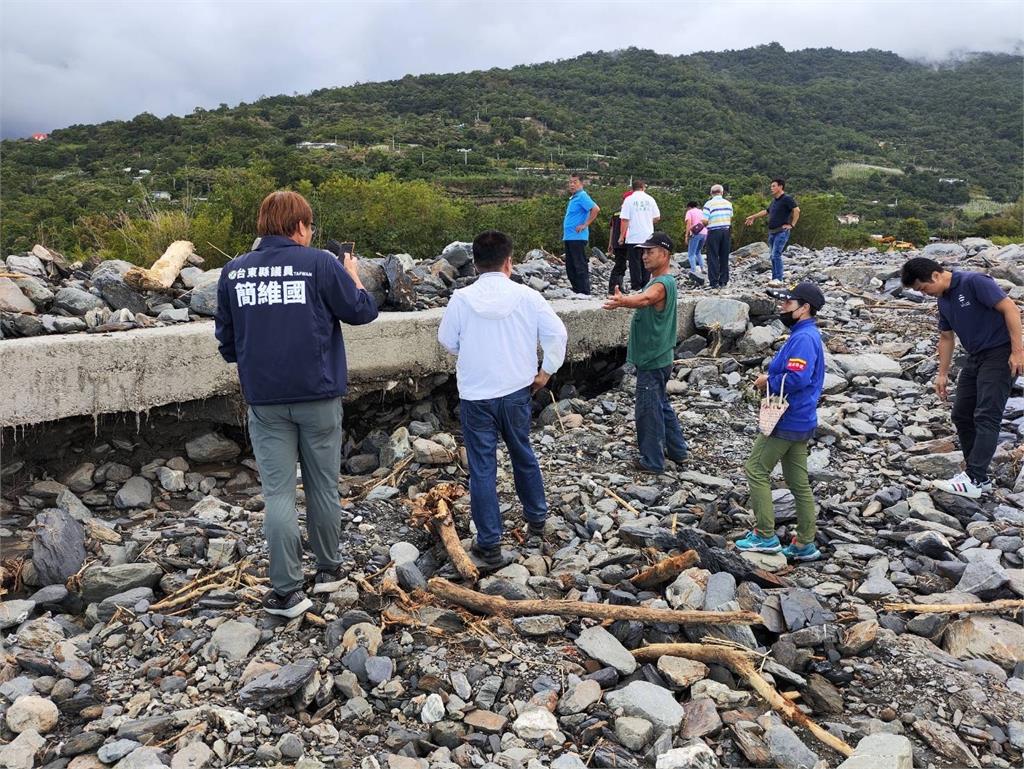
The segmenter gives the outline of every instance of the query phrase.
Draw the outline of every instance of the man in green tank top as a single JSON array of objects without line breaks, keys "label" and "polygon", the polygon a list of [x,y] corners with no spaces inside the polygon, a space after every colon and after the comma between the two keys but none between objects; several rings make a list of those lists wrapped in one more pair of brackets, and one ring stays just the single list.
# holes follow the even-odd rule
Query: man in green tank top
[{"label": "man in green tank top", "polygon": [[665,456],[677,463],[686,459],[688,448],[677,417],[668,399],[666,386],[671,375],[677,336],[677,292],[675,278],[670,273],[670,259],[675,245],[665,233],[656,232],[642,245],[644,266],[652,273],[652,279],[640,294],[623,295],[618,288],[604,305],[605,309],[627,308],[636,310],[632,318],[627,350],[627,361],[636,367],[635,417],[639,458],[635,466],[644,472],[661,473],[665,468]]}]

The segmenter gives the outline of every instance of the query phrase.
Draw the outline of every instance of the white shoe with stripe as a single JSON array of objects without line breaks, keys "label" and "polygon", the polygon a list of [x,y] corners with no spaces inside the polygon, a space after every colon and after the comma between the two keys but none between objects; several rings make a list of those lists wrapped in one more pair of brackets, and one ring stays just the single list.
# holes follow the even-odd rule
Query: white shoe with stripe
[{"label": "white shoe with stripe", "polygon": [[972,499],[977,499],[981,497],[987,486],[990,488],[990,484],[986,484],[976,485],[966,472],[961,472],[947,480],[933,480],[932,484],[934,488],[952,494]]}]

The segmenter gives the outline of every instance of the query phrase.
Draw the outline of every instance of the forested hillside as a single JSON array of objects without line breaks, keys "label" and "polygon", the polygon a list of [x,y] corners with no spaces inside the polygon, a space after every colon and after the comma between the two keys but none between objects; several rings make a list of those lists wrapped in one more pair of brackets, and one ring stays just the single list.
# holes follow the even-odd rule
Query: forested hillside
[{"label": "forested hillside", "polygon": [[[672,57],[638,49],[585,55],[561,62],[451,75],[429,75],[286,96],[163,119],[145,113],[132,120],[58,129],[45,141],[4,141],[1,160],[3,217],[0,247],[8,254],[40,241],[76,253],[114,250],[130,257],[144,242],[183,229],[204,251],[237,251],[251,237],[253,208],[266,189],[296,185],[321,204],[320,216],[350,229],[357,214],[371,249],[430,250],[482,223],[537,221],[536,245],[558,243],[558,221],[547,222],[568,169],[590,170],[595,188],[623,186],[631,176],[645,176],[671,201],[701,198],[711,182],[725,182],[732,196],[763,195],[770,176],[784,175],[792,193],[828,201],[828,209],[859,214],[863,223],[855,234],[896,229],[907,219],[921,219],[930,233],[1016,235],[1022,180],[1022,57],[988,54],[940,67],[926,66],[877,50],[851,53],[824,48],[792,52],[772,44],[745,50]],[[404,227],[415,242],[397,242]],[[302,147],[303,142],[334,144],[320,148]],[[411,211],[425,220],[409,222]]]}]

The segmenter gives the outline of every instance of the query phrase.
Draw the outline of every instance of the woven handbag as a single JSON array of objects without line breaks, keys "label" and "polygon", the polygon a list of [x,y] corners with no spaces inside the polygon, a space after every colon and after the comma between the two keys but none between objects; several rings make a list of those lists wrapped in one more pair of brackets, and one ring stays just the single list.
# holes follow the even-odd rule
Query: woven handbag
[{"label": "woven handbag", "polygon": [[766,395],[761,399],[759,412],[758,423],[760,432],[766,436],[770,436],[789,406],[784,394],[784,387],[786,374],[783,374],[779,394],[774,396],[766,389]]}]

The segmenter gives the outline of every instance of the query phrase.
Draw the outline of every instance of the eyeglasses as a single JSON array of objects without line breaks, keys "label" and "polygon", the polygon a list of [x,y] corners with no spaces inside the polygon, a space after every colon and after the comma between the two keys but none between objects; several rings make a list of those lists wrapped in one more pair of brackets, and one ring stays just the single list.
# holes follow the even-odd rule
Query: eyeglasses
[{"label": "eyeglasses", "polygon": [[311,222],[308,226],[310,233],[310,237],[314,237],[317,231],[317,229]]}]

